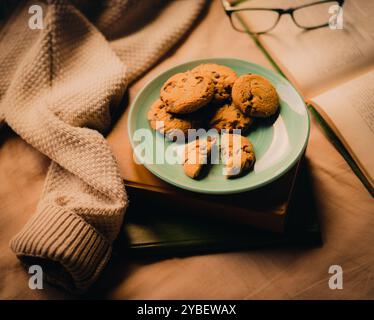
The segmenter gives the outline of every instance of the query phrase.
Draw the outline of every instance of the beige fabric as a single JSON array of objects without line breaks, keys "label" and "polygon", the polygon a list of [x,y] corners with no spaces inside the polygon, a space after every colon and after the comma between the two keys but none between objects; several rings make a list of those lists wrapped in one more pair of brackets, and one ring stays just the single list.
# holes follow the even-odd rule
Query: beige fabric
[{"label": "beige fabric", "polygon": [[[111,1],[101,3],[107,6],[94,20],[112,42],[108,42],[93,24],[73,5],[65,0],[43,2],[44,30],[33,30],[28,27],[28,9],[32,1],[20,7],[2,31],[0,46],[0,121],[4,121],[24,140],[52,160],[48,170],[43,192],[35,214],[23,228],[11,241],[11,248],[25,264],[41,264],[48,280],[75,291],[85,290],[95,281],[111,255],[111,244],[118,235],[128,201],[116,161],[105,139],[98,131],[105,132],[110,126],[110,107],[118,105],[127,85],[154,63],[188,30],[202,7],[204,1],[181,1],[178,7],[174,2],[162,8],[159,16],[146,27],[116,38],[110,32],[117,21],[123,22],[127,15],[146,16],[143,3],[149,6],[150,1],[115,1],[117,6],[111,6]],[[77,5],[83,9],[87,3],[78,0]],[[118,26],[113,29],[117,34],[121,31]]]},{"label": "beige fabric", "polygon": [[[93,287],[85,294],[84,298],[147,299],[175,298],[180,299],[201,298],[246,299],[261,298],[320,299],[324,298],[339,299],[374,298],[373,268],[374,208],[373,200],[341,156],[328,141],[316,123],[312,120],[310,141],[307,150],[308,170],[313,182],[303,180],[303,185],[310,195],[321,219],[323,246],[309,249],[294,247],[266,248],[241,252],[235,252],[164,259],[139,259],[127,256],[123,242],[119,243],[109,264]],[[46,284],[43,290],[30,290],[28,286],[29,275],[22,268],[8,246],[9,240],[27,221],[34,211],[41,193],[49,162],[48,158],[44,156],[9,130],[3,130],[0,148],[0,299],[72,299],[74,296]],[[182,45],[171,51],[165,59],[130,88],[130,103],[145,83],[170,66],[192,59],[214,56],[231,56],[246,59],[269,68],[272,67],[256,46],[246,35],[233,31],[218,1],[213,1],[206,14]],[[126,112],[119,120],[107,138],[116,157],[122,174],[147,179],[156,178],[131,161],[131,148],[127,143]],[[328,267],[333,264],[342,265],[344,273],[344,290],[331,290],[328,286]],[[120,106],[124,108],[128,105],[127,101]],[[136,206],[131,202],[130,210]]]}]

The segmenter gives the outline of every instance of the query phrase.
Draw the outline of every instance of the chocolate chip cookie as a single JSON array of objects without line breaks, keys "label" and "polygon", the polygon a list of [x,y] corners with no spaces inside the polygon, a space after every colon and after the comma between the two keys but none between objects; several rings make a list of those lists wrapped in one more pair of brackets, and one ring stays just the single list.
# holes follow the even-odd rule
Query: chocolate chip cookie
[{"label": "chocolate chip cookie", "polygon": [[193,112],[206,105],[212,100],[214,93],[214,85],[212,79],[208,76],[200,72],[193,72],[187,71],[187,72],[175,74],[165,82],[160,91],[160,97],[166,106],[166,111],[177,114],[184,114]]},{"label": "chocolate chip cookie", "polygon": [[177,129],[181,131],[184,135],[187,139],[188,129],[196,129],[200,128],[201,124],[201,120],[197,119],[190,115],[179,116],[166,111],[166,107],[164,103],[159,99],[153,103],[148,112],[147,117],[151,127],[156,130],[165,135],[169,139],[174,141],[177,137]]},{"label": "chocolate chip cookie", "polygon": [[214,84],[214,96],[213,101],[219,104],[225,101],[230,100],[232,87],[234,83],[237,78],[236,72],[230,68],[226,66],[215,64],[202,64],[192,69],[192,72],[200,72],[209,76],[210,76]]},{"label": "chocolate chip cookie", "polygon": [[279,105],[279,99],[276,90],[268,80],[258,75],[252,74],[247,74],[239,77],[235,82],[232,89],[232,98],[235,105],[246,115],[256,117],[269,117],[277,112]]},{"label": "chocolate chip cookie", "polygon": [[255,156],[252,144],[247,138],[240,135],[234,134],[224,134],[221,139],[221,158],[223,162],[224,166],[224,175],[228,178],[236,177],[243,174],[253,167],[255,160]]},{"label": "chocolate chip cookie", "polygon": [[189,143],[185,147],[184,160],[183,169],[186,175],[194,179],[198,178],[201,172],[203,167],[207,164],[212,150],[212,148],[216,141],[215,139],[208,136],[207,139],[197,139]]},{"label": "chocolate chip cookie", "polygon": [[209,122],[209,127],[217,129],[220,132],[225,129],[226,131],[231,132],[235,129],[241,130],[242,134],[246,132],[253,122],[253,119],[250,117],[242,114],[242,112],[235,107],[232,103],[227,103],[220,107],[216,109],[216,110]]}]

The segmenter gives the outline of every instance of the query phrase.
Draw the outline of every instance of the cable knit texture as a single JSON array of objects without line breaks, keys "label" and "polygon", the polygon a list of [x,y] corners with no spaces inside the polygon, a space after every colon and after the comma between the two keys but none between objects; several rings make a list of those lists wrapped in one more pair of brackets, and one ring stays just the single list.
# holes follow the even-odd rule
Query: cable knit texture
[{"label": "cable knit texture", "polygon": [[42,266],[46,279],[71,291],[82,292],[92,284],[105,266],[111,254],[111,244],[118,235],[128,201],[115,159],[103,135],[110,127],[110,109],[118,105],[127,86],[149,68],[181,38],[191,26],[203,7],[204,0],[161,1],[149,0],[75,1],[51,0],[38,2],[43,9],[43,30],[33,30],[28,27],[29,14],[28,9],[35,1],[28,2],[18,7],[1,31],[0,38],[0,123],[5,122],[23,139],[51,159],[42,196],[35,213],[24,227],[11,241],[11,248],[25,265],[38,264]]}]

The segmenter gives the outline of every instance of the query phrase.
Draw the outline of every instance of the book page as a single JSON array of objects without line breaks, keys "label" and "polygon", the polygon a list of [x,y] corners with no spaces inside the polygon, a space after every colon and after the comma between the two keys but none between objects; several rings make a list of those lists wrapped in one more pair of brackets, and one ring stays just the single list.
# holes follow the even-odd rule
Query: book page
[{"label": "book page", "polygon": [[[374,64],[374,26],[373,22],[374,10],[374,1],[362,0],[346,0],[343,9],[343,29],[334,30],[327,27],[306,31],[296,26],[288,14],[282,15],[278,25],[268,33],[259,36],[259,40],[289,78],[293,80],[306,98],[310,98],[333,87],[351,79],[367,70]],[[284,9],[314,2],[309,0],[265,0],[251,0],[242,2],[238,7],[267,7]],[[256,21],[256,15],[252,15],[250,21],[246,21],[249,27],[264,23],[264,21],[257,21],[260,17]],[[314,18],[307,15],[308,11],[304,9],[304,17],[302,13],[298,18],[307,21]],[[327,11],[320,14],[325,15],[327,19],[331,16]]]},{"label": "book page", "polygon": [[337,132],[339,137],[373,187],[374,187],[374,154],[372,149],[374,142],[374,69],[358,77],[312,99],[313,104],[333,129]]}]

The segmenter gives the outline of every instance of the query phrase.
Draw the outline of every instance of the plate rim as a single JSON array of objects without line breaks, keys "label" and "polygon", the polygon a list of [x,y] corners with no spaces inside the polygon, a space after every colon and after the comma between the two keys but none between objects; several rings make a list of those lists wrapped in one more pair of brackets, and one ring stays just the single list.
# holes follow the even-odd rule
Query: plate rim
[{"label": "plate rim", "polygon": [[271,183],[287,173],[294,166],[304,153],[308,144],[310,133],[310,117],[305,100],[295,86],[287,79],[282,75],[261,65],[242,59],[230,57],[212,57],[208,58],[202,58],[190,60],[180,63],[176,63],[167,68],[153,77],[145,83],[136,95],[130,106],[127,122],[127,131],[132,150],[134,156],[134,143],[131,135],[132,131],[131,120],[133,116],[134,108],[141,96],[143,92],[152,82],[166,73],[175,68],[194,63],[218,63],[217,60],[235,61],[259,67],[271,73],[276,77],[290,85],[302,101],[306,112],[306,124],[307,126],[306,137],[300,152],[289,163],[270,178],[251,186],[239,188],[232,190],[227,189],[221,190],[198,189],[180,184],[160,174],[153,169],[153,164],[142,163],[143,166],[153,174],[162,180],[181,189],[204,194],[231,194],[240,193],[257,189]]}]

